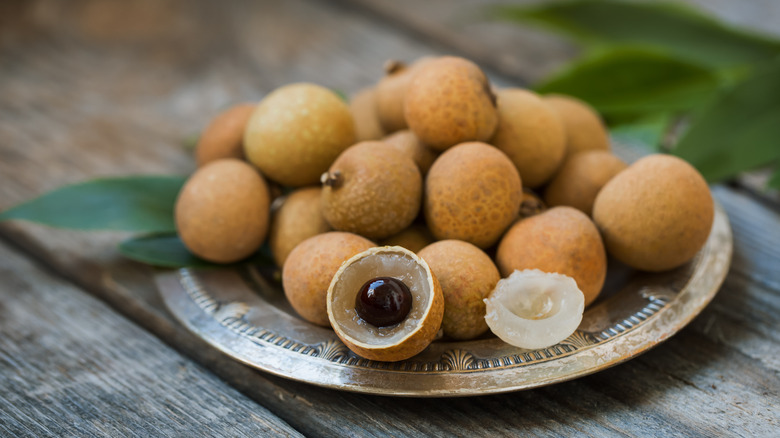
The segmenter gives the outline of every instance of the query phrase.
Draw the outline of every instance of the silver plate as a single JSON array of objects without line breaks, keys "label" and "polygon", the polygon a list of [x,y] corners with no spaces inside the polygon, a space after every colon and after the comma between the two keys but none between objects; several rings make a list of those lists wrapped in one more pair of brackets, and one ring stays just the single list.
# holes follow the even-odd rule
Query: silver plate
[{"label": "silver plate", "polygon": [[465,342],[436,341],[420,354],[406,361],[389,363],[366,360],[352,354],[330,329],[315,326],[301,320],[287,303],[279,286],[262,275],[257,268],[231,269],[183,269],[158,273],[155,280],[169,309],[188,329],[225,354],[252,367],[283,377],[331,388],[372,394],[437,397],[491,394],[532,388],[569,380],[613,366],[640,354],[672,336],[694,318],[713,298],[727,274],[732,254],[732,234],[725,211],[716,203],[715,220],[708,241],[695,259],[683,267],[661,274],[649,274],[611,266],[604,293],[597,303],[587,309],[577,331],[558,345],[539,350],[525,350],[510,346],[492,336]]}]

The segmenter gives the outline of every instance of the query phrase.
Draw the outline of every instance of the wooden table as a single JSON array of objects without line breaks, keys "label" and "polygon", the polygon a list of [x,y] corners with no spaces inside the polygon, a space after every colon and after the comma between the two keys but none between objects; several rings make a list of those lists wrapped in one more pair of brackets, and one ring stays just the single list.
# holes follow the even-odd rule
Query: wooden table
[{"label": "wooden table", "polygon": [[[728,277],[712,303],[689,326],[661,346],[629,362],[588,377],[535,390],[490,396],[449,399],[422,399],[367,396],[319,388],[258,372],[223,356],[178,324],[163,306],[147,267],[125,260],[114,250],[123,233],[79,233],[18,222],[0,223],[0,436],[301,436],[503,436],[510,435],[671,436],[778,436],[780,425],[780,203],[738,184],[713,186],[714,196],[726,209],[734,231],[734,257]],[[56,187],[98,176],[137,174],[188,174],[195,166],[184,141],[199,132],[215,112],[233,102],[255,101],[274,88],[294,81],[310,81],[350,93],[377,81],[386,58],[414,59],[425,54],[455,53],[478,61],[498,84],[524,85],[537,79],[577,53],[566,41],[531,29],[480,20],[480,2],[348,0],[328,3],[304,0],[219,2],[175,0],[48,1],[5,1],[0,4],[0,210]],[[778,4],[767,2],[700,2],[727,20],[777,33]]]}]

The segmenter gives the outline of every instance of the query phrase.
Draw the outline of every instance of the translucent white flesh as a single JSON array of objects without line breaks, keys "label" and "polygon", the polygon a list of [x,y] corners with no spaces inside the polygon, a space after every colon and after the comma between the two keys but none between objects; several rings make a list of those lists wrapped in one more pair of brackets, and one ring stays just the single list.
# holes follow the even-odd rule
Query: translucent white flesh
[{"label": "translucent white flesh", "polygon": [[573,279],[564,275],[547,273],[537,270],[516,271],[507,278],[500,280],[491,294],[485,301],[486,305],[486,321],[492,332],[506,343],[525,349],[540,349],[554,345],[570,336],[578,327],[582,319],[584,308],[584,296]]},{"label": "translucent white flesh", "polygon": [[[382,253],[382,254],[366,257],[354,263],[341,274],[337,288],[333,292],[332,310],[343,332],[351,338],[361,343],[369,345],[386,345],[395,344],[418,329],[428,305],[430,294],[425,271],[417,262],[401,253]],[[413,297],[412,307],[406,319],[397,325],[383,328],[378,328],[360,318],[355,309],[355,299],[361,287],[366,281],[380,276],[397,278],[408,286]]]}]

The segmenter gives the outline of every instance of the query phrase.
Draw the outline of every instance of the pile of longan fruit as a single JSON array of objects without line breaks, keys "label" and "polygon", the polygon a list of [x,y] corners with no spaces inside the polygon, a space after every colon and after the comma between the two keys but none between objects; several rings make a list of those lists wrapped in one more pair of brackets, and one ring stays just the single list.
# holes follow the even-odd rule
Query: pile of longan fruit
[{"label": "pile of longan fruit", "polygon": [[[690,261],[707,240],[713,220],[714,204],[707,183],[690,164],[669,155],[650,155],[629,166],[611,153],[607,130],[596,112],[584,102],[562,95],[541,96],[520,88],[494,89],[479,66],[461,57],[426,57],[408,65],[391,62],[377,84],[356,94],[349,103],[327,88],[308,83],[289,84],[272,91],[258,104],[237,105],[216,116],[200,138],[195,155],[199,167],[182,189],[176,205],[176,222],[181,239],[193,254],[215,263],[232,263],[252,255],[267,240],[277,265],[282,269],[282,286],[293,308],[307,321],[329,327],[325,300],[330,281],[343,262],[359,252],[378,245],[401,245],[424,259],[440,282],[445,301],[442,330],[449,339],[472,339],[486,332],[484,300],[499,280],[517,270],[534,269],[573,277],[589,305],[599,296],[607,272],[607,254],[636,269],[648,271],[669,270]],[[286,193],[274,200],[271,193]]]}]

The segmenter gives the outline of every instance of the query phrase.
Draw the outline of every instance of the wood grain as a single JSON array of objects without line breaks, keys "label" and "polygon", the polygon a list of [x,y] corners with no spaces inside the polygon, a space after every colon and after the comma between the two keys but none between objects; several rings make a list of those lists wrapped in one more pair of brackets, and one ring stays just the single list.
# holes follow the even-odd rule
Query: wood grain
[{"label": "wood grain", "polygon": [[228,386],[204,369],[172,350],[157,339],[119,315],[106,305],[34,264],[4,244],[0,246],[0,334],[0,436],[171,436],[176,435],[223,436],[228,431],[235,436],[254,436],[264,434],[283,436],[301,435],[277,417]]},{"label": "wood grain", "polygon": [[[20,19],[0,27],[0,172],[0,210],[60,185],[102,175],[142,173],[188,173],[195,167],[182,141],[200,130],[216,111],[233,102],[257,99],[275,87],[294,81],[312,81],[350,93],[376,81],[386,58],[414,59],[422,55],[460,50],[451,40],[408,30],[408,25],[351,3],[241,1],[220,4],[171,0],[128,2],[109,0],[71,2],[66,6],[54,1],[0,3],[0,17],[12,9]],[[779,426],[777,339],[779,296],[777,237],[779,219],[777,211],[756,203],[742,191],[719,186],[714,191],[727,210],[735,231],[735,255],[731,273],[712,305],[687,328],[660,347],[625,364],[580,380],[531,391],[485,397],[427,400],[364,396],[323,389],[256,372],[221,355],[175,322],[162,305],[147,268],[121,259],[113,247],[125,234],[69,232],[19,222],[0,224],[0,235],[47,267],[100,299],[183,354],[212,372],[307,436],[488,436],[518,434],[549,436],[647,436],[770,435]],[[36,422],[35,415],[14,420],[18,428]],[[30,346],[32,352],[42,356],[47,349]],[[171,378],[171,369],[151,380]]]}]

